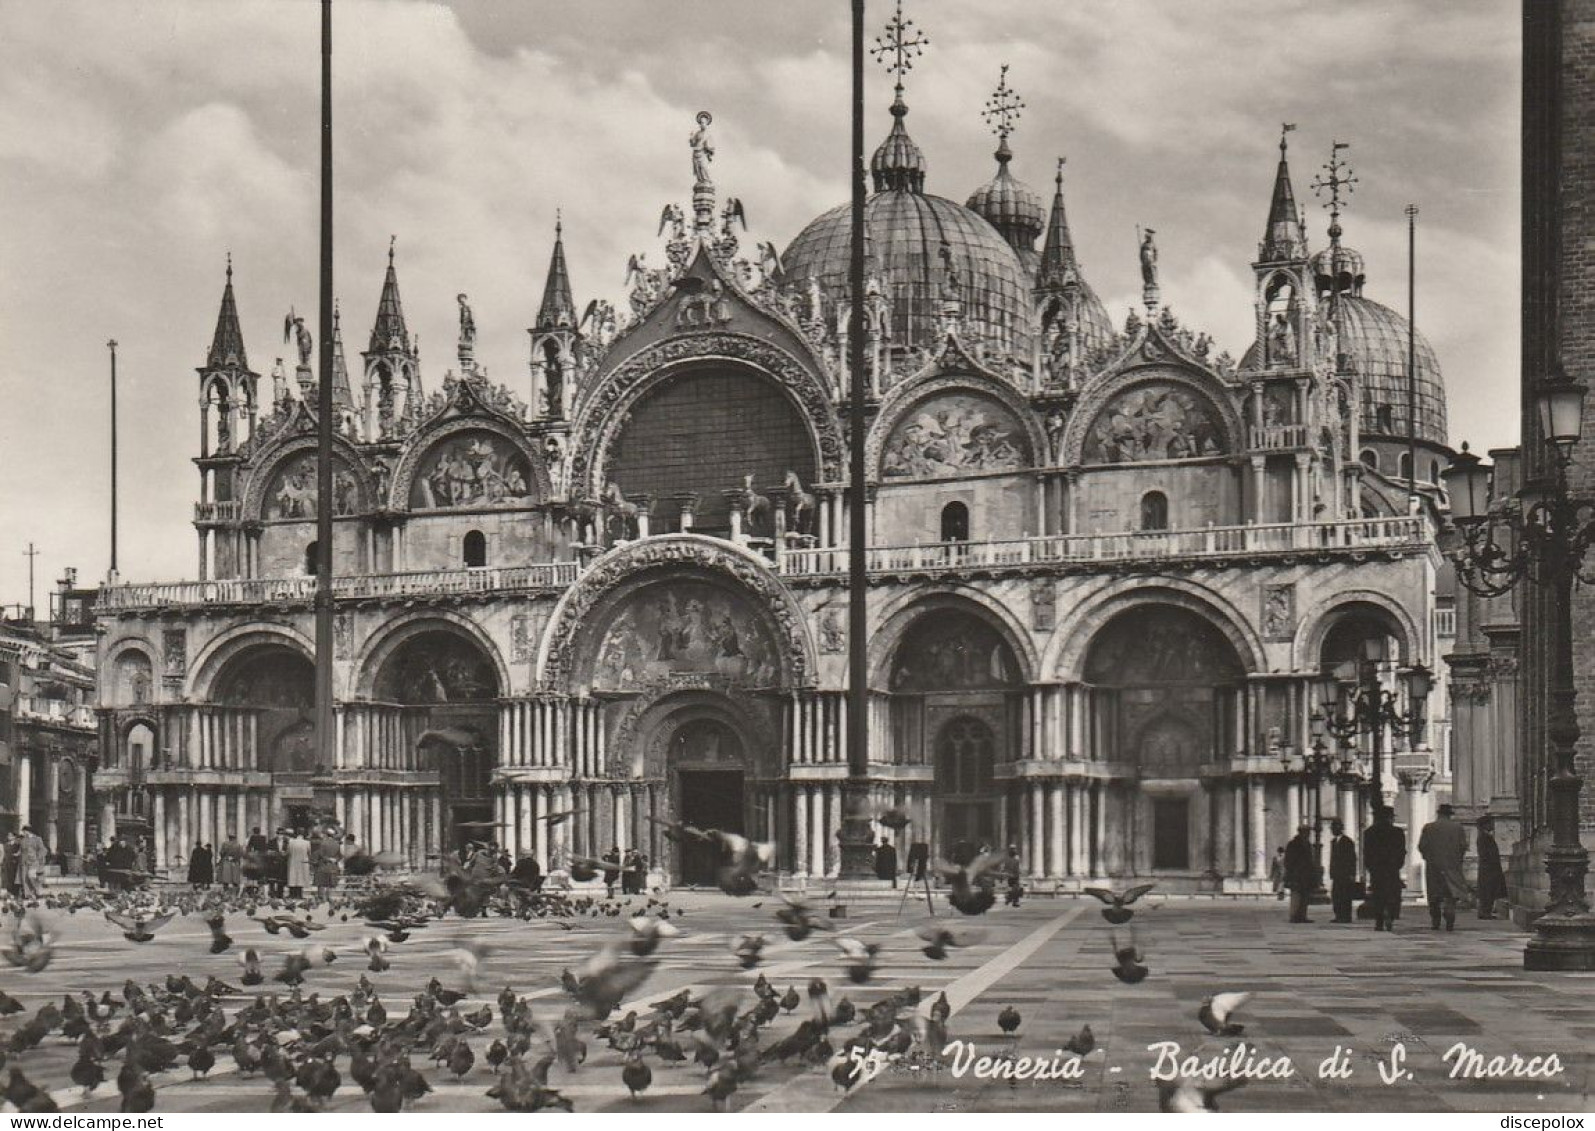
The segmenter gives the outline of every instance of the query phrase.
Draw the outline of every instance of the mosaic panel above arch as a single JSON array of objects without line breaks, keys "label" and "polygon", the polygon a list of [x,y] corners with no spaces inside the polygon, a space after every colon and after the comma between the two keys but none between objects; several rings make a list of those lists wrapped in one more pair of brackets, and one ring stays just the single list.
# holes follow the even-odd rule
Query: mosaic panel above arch
[{"label": "mosaic panel above arch", "polygon": [[1150,686],[1181,683],[1214,684],[1239,679],[1245,670],[1229,638],[1215,624],[1189,609],[1160,603],[1134,606],[1113,617],[1092,637],[1083,674],[1087,682],[1107,686]]},{"label": "mosaic panel above arch", "polygon": [[745,595],[701,578],[664,576],[637,588],[610,609],[594,636],[599,642],[591,681],[596,689],[618,690],[672,683],[682,677],[714,676],[749,686],[774,686],[779,680],[782,664],[768,617]]},{"label": "mosaic panel above arch", "polygon": [[975,614],[959,610],[944,610],[925,616],[908,628],[898,645],[891,665],[890,684],[892,691],[970,690],[1007,687],[1022,682],[1022,673],[1013,651],[1001,632]]},{"label": "mosaic panel above arch", "polygon": [[1025,428],[1012,411],[995,399],[975,392],[946,392],[926,399],[902,415],[882,447],[881,474],[883,478],[929,478],[981,472],[1016,470],[1034,463]]},{"label": "mosaic panel above arch", "polygon": [[484,428],[456,432],[437,441],[420,459],[410,482],[409,505],[412,510],[524,506],[536,500],[535,481],[530,461],[518,446],[492,430]]},{"label": "mosaic panel above arch", "polygon": [[[263,519],[289,520],[312,519],[317,516],[318,485],[317,480],[317,457],[314,450],[300,452],[281,461],[273,475],[264,494]],[[356,514],[362,509],[359,479],[344,458],[334,455],[333,486],[334,514],[340,516]]]},{"label": "mosaic panel above arch", "polygon": [[1223,454],[1227,448],[1222,414],[1211,401],[1188,386],[1168,381],[1152,380],[1130,386],[1117,394],[1095,417],[1085,433],[1081,462],[1085,464],[1114,464],[1203,457]]},{"label": "mosaic panel above arch", "polygon": [[420,633],[405,640],[386,658],[377,674],[375,689],[377,698],[384,701],[411,704],[428,704],[490,701],[499,695],[497,672],[491,660],[475,642],[445,628]]}]

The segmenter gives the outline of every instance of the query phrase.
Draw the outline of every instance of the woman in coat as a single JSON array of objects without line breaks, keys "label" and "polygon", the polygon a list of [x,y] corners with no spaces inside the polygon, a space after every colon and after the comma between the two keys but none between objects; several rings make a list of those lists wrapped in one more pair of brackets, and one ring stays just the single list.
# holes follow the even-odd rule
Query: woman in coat
[{"label": "woman in coat", "polygon": [[314,842],[312,850],[312,865],[318,896],[321,900],[329,900],[339,881],[341,857],[340,844],[336,834],[330,829],[322,832]]},{"label": "woman in coat", "polygon": [[313,875],[310,861],[311,845],[300,830],[295,830],[287,841],[285,854],[286,860],[286,884],[290,898],[302,898],[305,888],[313,883]]},{"label": "woman in coat", "polygon": [[242,887],[244,848],[233,833],[229,832],[228,836],[218,851],[217,881],[224,889],[235,890]]},{"label": "woman in coat", "polygon": [[208,843],[202,843],[194,847],[189,861],[187,878],[189,883],[196,888],[208,888],[214,881],[214,862],[212,850]]}]

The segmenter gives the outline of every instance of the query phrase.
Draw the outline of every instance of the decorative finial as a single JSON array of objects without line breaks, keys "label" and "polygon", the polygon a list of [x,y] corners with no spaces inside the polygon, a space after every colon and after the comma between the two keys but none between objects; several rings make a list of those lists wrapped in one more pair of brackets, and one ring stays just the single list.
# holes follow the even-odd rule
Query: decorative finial
[{"label": "decorative finial", "polygon": [[1280,140],[1279,145],[1283,159],[1287,149],[1287,137],[1289,132],[1293,131],[1298,127],[1293,123],[1282,123]]},{"label": "decorative finial", "polygon": [[231,254],[230,249],[226,253],[226,277],[230,283],[233,272]]},{"label": "decorative finial", "polygon": [[1061,191],[1064,175],[1064,168],[1067,160],[1066,156],[1059,156],[1057,159],[1057,166],[1055,180],[1057,186]]},{"label": "decorative finial", "polygon": [[396,239],[396,235],[390,235],[390,243],[388,251],[388,255],[389,265],[392,266],[394,262]]},{"label": "decorative finial", "polygon": [[562,238],[562,207],[556,205],[556,242]]},{"label": "decorative finial", "polygon": [[1015,90],[1007,86],[1005,79],[1010,65],[1002,64],[999,83],[992,96],[988,99],[981,113],[988,126],[1004,143],[1012,132],[1026,104],[1022,101]]},{"label": "decorative finial", "polygon": [[108,341],[107,345],[109,349],[113,351],[117,348],[119,343],[113,338]]},{"label": "decorative finial", "polygon": [[913,20],[904,20],[902,13],[902,0],[897,0],[894,15],[885,27],[883,35],[877,37],[871,53],[884,67],[886,71],[896,77],[895,89],[898,103],[904,89],[903,78],[913,66],[913,60],[923,53],[923,47],[930,45],[928,38],[916,30]]},{"label": "decorative finial", "polygon": [[1331,159],[1311,184],[1315,194],[1322,196],[1327,193],[1329,198],[1323,206],[1330,210],[1331,220],[1329,231],[1332,247],[1336,252],[1342,231],[1339,221],[1342,206],[1352,193],[1358,181],[1350,167],[1339,155],[1342,150],[1349,148],[1349,144],[1337,141],[1332,142]]}]

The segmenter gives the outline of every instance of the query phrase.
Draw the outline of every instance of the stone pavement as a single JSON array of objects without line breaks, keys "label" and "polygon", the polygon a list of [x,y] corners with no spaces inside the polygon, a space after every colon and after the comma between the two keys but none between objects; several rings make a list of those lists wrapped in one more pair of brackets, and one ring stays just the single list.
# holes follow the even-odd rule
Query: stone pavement
[{"label": "stone pavement", "polygon": [[[897,918],[896,898],[851,896],[846,932],[883,945],[879,975],[867,986],[847,985],[828,935],[791,944],[768,919],[774,902],[677,893],[683,934],[661,947],[661,966],[630,1008],[642,1008],[682,988],[751,984],[729,955],[730,940],[746,929],[765,931],[771,939],[762,970],[779,991],[821,977],[861,1006],[904,986],[919,985],[928,1000],[945,988],[954,1011],[948,1033],[983,1054],[1053,1058],[1082,1024],[1090,1023],[1099,1048],[1082,1061],[1083,1079],[990,1080],[947,1066],[895,1067],[844,1094],[821,1067],[771,1064],[733,1096],[732,1107],[779,1111],[1156,1110],[1151,1043],[1178,1041],[1182,1055],[1212,1056],[1238,1043],[1209,1038],[1195,1018],[1205,994],[1246,989],[1254,996],[1239,1015],[1255,1059],[1290,1057],[1295,1076],[1257,1081],[1220,1099],[1225,1111],[1439,1110],[1536,1112],[1589,1110],[1595,1082],[1595,975],[1527,973],[1520,968],[1524,935],[1507,923],[1462,919],[1456,933],[1432,933],[1423,908],[1411,906],[1395,935],[1330,923],[1323,908],[1312,925],[1289,926],[1281,903],[1144,899],[1131,926],[1153,974],[1135,987],[1111,978],[1110,928],[1091,899],[1041,898],[976,919],[942,916],[974,938],[942,963],[925,959],[911,930],[925,918],[922,904]],[[270,971],[292,940],[268,937],[239,914],[229,918],[234,953],[206,954],[207,931],[197,918],[175,920],[151,944],[130,944],[92,912],[57,916],[64,942],[54,964],[36,977],[0,969],[5,989],[33,1008],[68,991],[118,989],[126,977],[148,982],[174,972],[236,981],[238,949],[259,945]],[[392,948],[393,969],[373,976],[392,1012],[434,974],[453,987],[461,982],[445,953],[462,937],[475,937],[494,947],[475,990],[488,1001],[506,984],[546,1002],[550,1020],[564,1007],[556,978],[620,929],[614,921],[577,921],[569,931],[549,922],[448,919]],[[583,1110],[704,1111],[701,1069],[655,1065],[653,1086],[639,1100],[628,1099],[619,1079],[620,1057],[589,1037],[590,1059],[573,1075],[556,1068],[549,1080]],[[185,1068],[159,1077],[158,1111],[262,1110],[271,1102],[269,1082],[240,1076],[224,1054],[209,1079],[193,1081]],[[108,1084],[86,1099],[66,1078],[74,1048],[57,1037],[12,1061],[54,1092],[66,1111],[115,1111],[118,1098]],[[1558,1055],[1564,1071],[1550,1079],[1450,1079],[1444,1053],[1462,1041],[1485,1057]],[[492,1030],[479,1041],[477,1065],[463,1080],[428,1070],[435,1089],[415,1110],[494,1110],[485,1093],[494,1079],[482,1057]],[[341,961],[308,974],[305,989],[328,996],[349,990],[363,969],[360,924],[335,922],[313,941],[348,950]],[[1349,1051],[1350,1079],[1319,1080],[1318,1064],[1339,1046]],[[1400,1042],[1408,1075],[1386,1086],[1378,1070]],[[357,1087],[346,1080],[332,1107],[369,1111]],[[1023,1017],[1012,1039],[998,1032],[996,1014],[1011,1004]],[[773,1025],[771,1039],[790,1031],[808,1013],[806,1004]],[[0,1019],[0,1032],[16,1028],[18,1017]]]}]

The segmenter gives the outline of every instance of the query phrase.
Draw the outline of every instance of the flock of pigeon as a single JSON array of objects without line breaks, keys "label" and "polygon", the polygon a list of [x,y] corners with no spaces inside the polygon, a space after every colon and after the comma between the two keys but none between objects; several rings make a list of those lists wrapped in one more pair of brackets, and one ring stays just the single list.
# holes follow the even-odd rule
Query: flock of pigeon
[{"label": "flock of pigeon", "polygon": [[[866,1064],[937,1061],[947,1045],[952,1008],[944,991],[932,999],[913,985],[855,1004],[845,991],[872,983],[883,948],[840,931],[834,913],[762,887],[772,847],[719,831],[666,825],[670,839],[705,838],[721,846],[719,887],[757,912],[773,901],[771,927],[731,937],[735,967],[750,972],[764,963],[772,934],[798,944],[823,931],[837,949],[842,983],[836,990],[823,977],[779,991],[761,970],[752,984],[680,992],[621,1012],[653,976],[684,912],[657,891],[642,904],[570,892],[529,892],[502,876],[480,877],[455,868],[443,876],[382,883],[335,897],[320,921],[312,904],[230,894],[66,893],[23,907],[13,902],[15,925],[0,951],[8,969],[23,976],[42,973],[56,954],[57,930],[46,913],[100,913],[133,944],[148,944],[177,916],[200,918],[210,930],[209,954],[237,954],[237,985],[175,973],[149,985],[127,980],[118,992],[68,994],[31,1011],[0,988],[0,1069],[8,1070],[0,1110],[56,1111],[50,1087],[30,1079],[24,1064],[39,1047],[76,1046],[69,1078],[89,1098],[112,1073],[123,1112],[147,1112],[157,1104],[158,1083],[205,1076],[227,1057],[239,1076],[269,1081],[272,1111],[324,1111],[347,1079],[359,1087],[375,1112],[399,1112],[423,1098],[445,1074],[462,1083],[482,1058],[493,1077],[485,1095],[512,1111],[572,1110],[572,1099],[549,1082],[553,1066],[574,1074],[588,1058],[589,1044],[605,1046],[619,1057],[621,1083],[633,1099],[652,1087],[656,1070],[680,1066],[702,1074],[702,1092],[717,1110],[727,1109],[737,1091],[772,1063],[822,1068],[844,1092],[862,1083]],[[478,993],[490,947],[472,938],[450,938],[451,988],[434,975],[412,999],[380,985],[397,946],[452,915],[466,921],[489,914],[541,921],[568,932],[582,919],[624,921],[582,964],[562,971],[557,989],[522,997],[507,986],[491,1000]],[[993,906],[1004,859],[993,855],[939,869],[950,905],[964,916],[980,916]],[[1164,1111],[1216,1111],[1216,1097],[1239,1082],[1189,1079],[1158,1085]],[[916,930],[922,955],[934,962],[981,941],[981,934],[933,920]],[[305,987],[306,973],[348,959],[365,964],[353,989],[329,998]],[[1207,998],[1198,1017],[1210,1034],[1227,1038],[1243,1031],[1233,1016],[1249,995],[1238,993]],[[1130,922],[1147,884],[1121,893],[1087,888],[1115,928]],[[1150,974],[1139,945],[1113,935],[1114,977],[1137,984]],[[317,938],[333,922],[363,923],[369,932],[357,949],[340,953]],[[1016,1037],[1023,1018],[1011,1004],[994,1018],[1002,1033]],[[1088,1024],[1066,1046],[1082,1058],[1098,1046]],[[228,928],[264,934],[265,941],[235,941]],[[575,871],[603,868],[603,861],[576,861]]]}]

